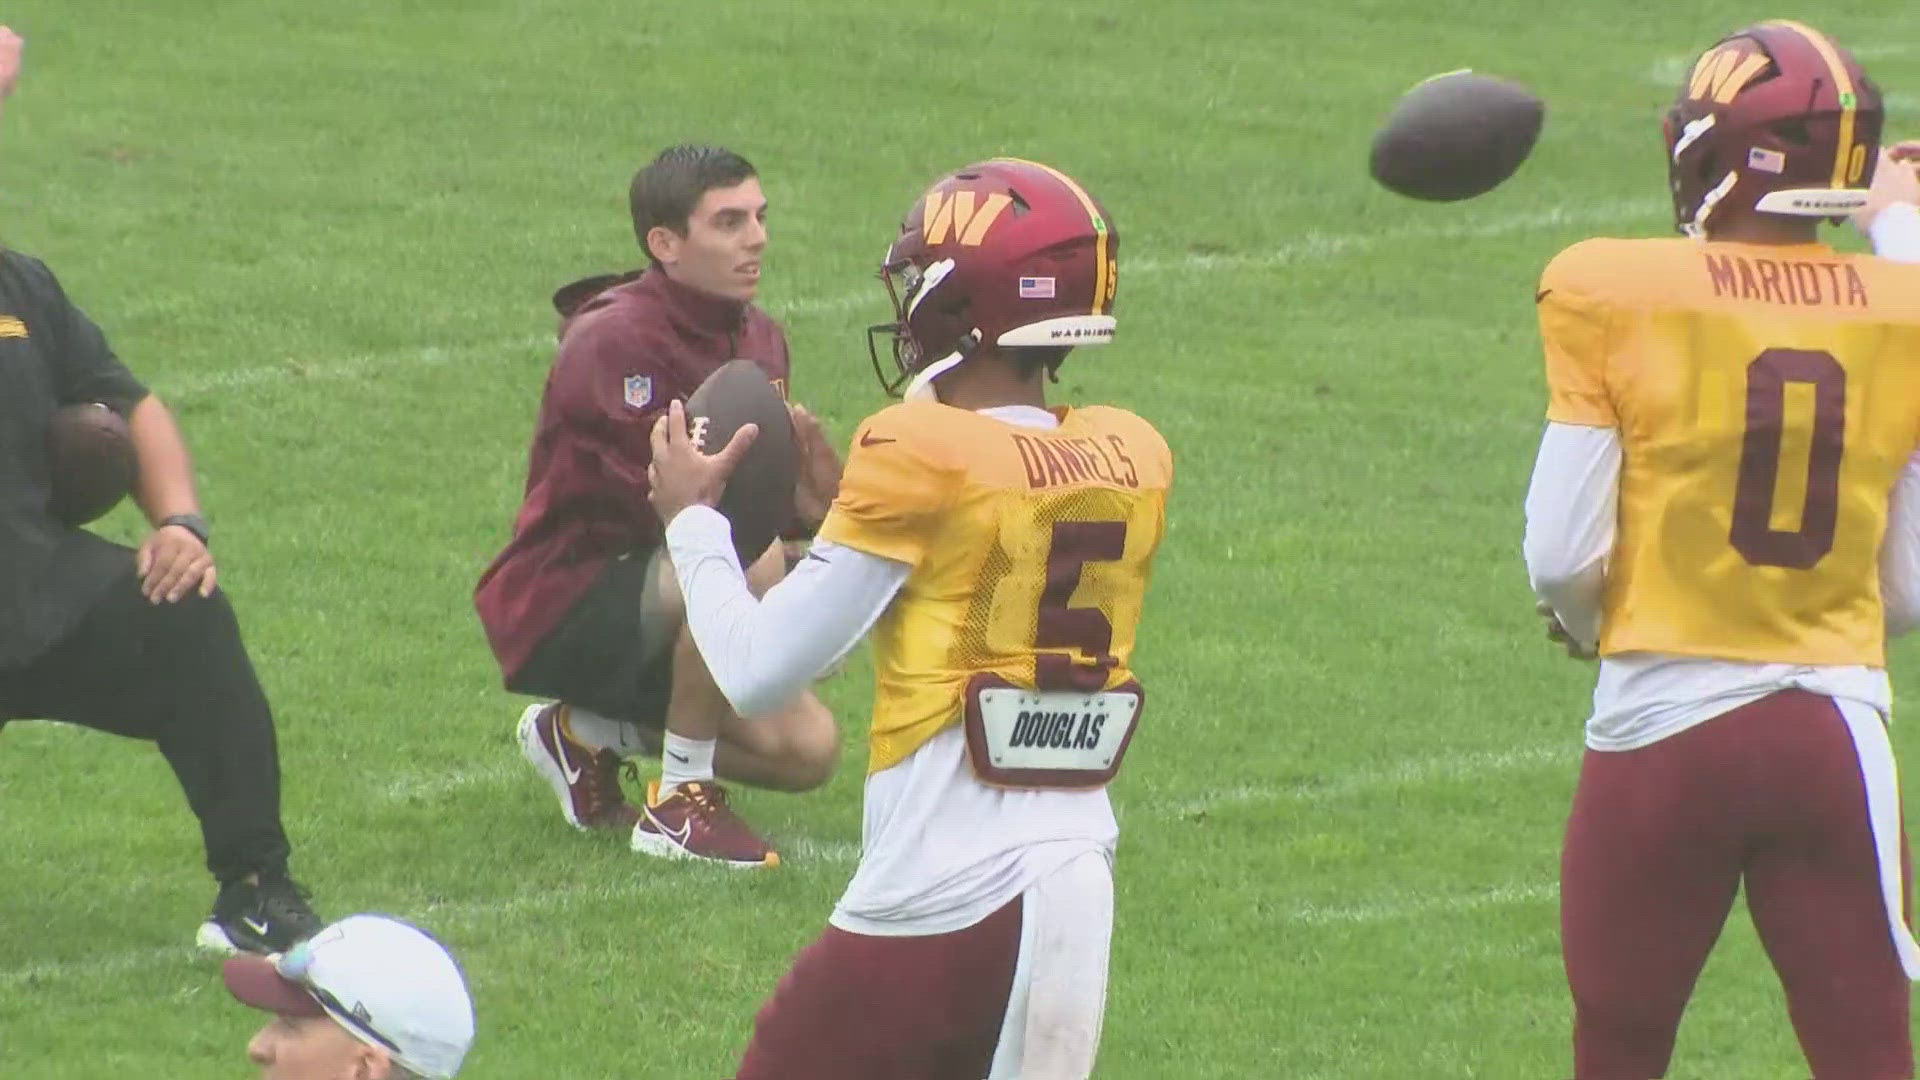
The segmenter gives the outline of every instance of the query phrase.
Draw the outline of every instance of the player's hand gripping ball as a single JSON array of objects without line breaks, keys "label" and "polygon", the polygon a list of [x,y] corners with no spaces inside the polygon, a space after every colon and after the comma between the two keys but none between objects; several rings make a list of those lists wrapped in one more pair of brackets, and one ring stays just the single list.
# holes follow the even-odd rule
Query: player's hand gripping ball
[{"label": "player's hand gripping ball", "polygon": [[1372,144],[1370,170],[1374,179],[1397,194],[1428,201],[1457,201],[1487,193],[1511,177],[1531,153],[1543,125],[1546,106],[1537,96],[1516,83],[1465,70],[1430,77],[1404,95],[1378,130]]},{"label": "player's hand gripping ball", "polygon": [[716,507],[730,522],[735,548],[743,566],[752,564],[793,519],[798,462],[791,418],[785,402],[756,362],[738,358],[716,369],[687,399],[685,411],[694,448],[709,455],[720,452],[743,425],[754,424],[759,432],[736,466]]}]

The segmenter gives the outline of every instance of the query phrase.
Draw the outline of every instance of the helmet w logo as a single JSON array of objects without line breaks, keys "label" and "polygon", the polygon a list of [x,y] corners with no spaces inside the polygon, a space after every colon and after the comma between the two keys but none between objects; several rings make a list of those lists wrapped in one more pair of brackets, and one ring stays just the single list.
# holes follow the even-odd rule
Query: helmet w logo
[{"label": "helmet w logo", "polygon": [[976,193],[968,189],[946,193],[934,190],[926,195],[923,216],[923,233],[926,243],[931,246],[943,244],[951,231],[962,247],[975,247],[983,243],[987,232],[1011,202],[1010,197],[1003,193],[988,194],[982,203],[976,203]]},{"label": "helmet w logo", "polygon": [[1740,91],[1769,64],[1769,59],[1765,54],[1746,47],[1726,47],[1713,50],[1702,56],[1693,69],[1689,82],[1688,97],[1693,100],[1711,100],[1720,105],[1731,104]]}]

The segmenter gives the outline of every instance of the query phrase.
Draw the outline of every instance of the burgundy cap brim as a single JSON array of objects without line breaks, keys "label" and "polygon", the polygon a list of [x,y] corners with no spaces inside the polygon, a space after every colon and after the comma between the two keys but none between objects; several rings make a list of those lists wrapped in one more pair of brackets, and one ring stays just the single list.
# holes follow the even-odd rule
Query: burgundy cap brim
[{"label": "burgundy cap brim", "polygon": [[323,1016],[325,1011],[316,998],[299,985],[281,976],[269,959],[254,954],[228,958],[223,965],[223,978],[231,994],[241,1003],[282,1016]]}]

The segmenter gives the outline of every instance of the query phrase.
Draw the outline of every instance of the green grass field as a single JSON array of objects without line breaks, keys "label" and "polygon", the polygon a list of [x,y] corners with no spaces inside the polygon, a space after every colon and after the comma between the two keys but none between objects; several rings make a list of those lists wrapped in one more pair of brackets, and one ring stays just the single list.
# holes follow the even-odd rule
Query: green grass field
[{"label": "green grass field", "polygon": [[[1124,404],[1161,425],[1180,475],[1138,662],[1157,703],[1114,793],[1125,823],[1103,1077],[1512,1078],[1565,1075],[1569,1007],[1557,947],[1556,863],[1592,674],[1541,640],[1519,560],[1520,506],[1545,400],[1529,290],[1554,251],[1589,234],[1661,234],[1668,225],[1657,123],[1685,57],[1740,24],[1784,11],[1714,0],[1659,15],[1626,0],[1555,6],[1517,0],[1198,0],[994,0],[951,6],[856,0],[338,0],[15,0],[0,15],[28,38],[26,77],[0,128],[0,235],[51,264],[132,366],[178,409],[196,454],[222,572],[277,711],[296,870],[327,915],[379,909],[421,920],[457,950],[476,993],[480,1034],[463,1076],[585,1079],[729,1075],[760,1001],[826,916],[857,856],[867,667],[859,658],[823,690],[846,732],[843,772],[821,793],[738,800],[788,851],[778,872],[748,876],[656,862],[566,829],[511,740],[520,702],[503,692],[468,601],[473,580],[507,535],[555,326],[546,296],[564,280],[636,262],[623,194],[630,172],[669,141],[722,140],[757,162],[773,204],[765,302],[790,330],[800,398],[844,436],[880,401],[860,331],[887,314],[872,268],[912,197],[938,172],[997,152],[1042,158],[1101,196],[1121,232],[1120,343],[1067,364],[1061,398]],[[18,723],[0,736],[0,1077],[239,1077],[258,1016],[232,1003],[189,941],[212,896],[185,801],[152,748],[51,724]],[[1394,199],[1365,179],[1371,126],[1418,77],[1465,65],[1525,80],[1551,101],[1543,143],[1515,181],[1475,203],[1439,207]],[[1775,980],[1741,912],[1711,963],[1682,1033],[1675,1077],[1804,1077]],[[1911,5],[1893,0],[1808,0],[1793,11],[1856,48],[1895,100],[1894,131],[1920,135],[1920,52]],[[1911,691],[1919,651],[1896,654],[1898,685]],[[102,529],[131,540],[138,524],[124,507]],[[1900,725],[1895,746],[1920,755],[1920,735]]]}]

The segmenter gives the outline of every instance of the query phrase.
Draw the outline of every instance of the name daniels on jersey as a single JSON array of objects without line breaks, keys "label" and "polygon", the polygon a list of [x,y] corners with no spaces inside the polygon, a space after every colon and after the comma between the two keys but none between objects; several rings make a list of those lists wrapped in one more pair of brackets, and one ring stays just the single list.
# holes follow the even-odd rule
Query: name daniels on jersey
[{"label": "name daniels on jersey", "polygon": [[1854,267],[1847,263],[1749,258],[1740,255],[1702,253],[1715,295],[1807,306],[1829,305],[1842,307],[1867,308],[1870,304],[1866,284]]},{"label": "name daniels on jersey", "polygon": [[1072,711],[1036,711],[1022,710],[1017,716],[1009,742],[1012,748],[1041,748],[1091,750],[1098,747],[1107,714]]},{"label": "name daniels on jersey", "polygon": [[1027,482],[1031,489],[1095,481],[1131,488],[1139,487],[1137,471],[1133,461],[1126,453],[1124,440],[1118,435],[1104,436],[1105,447],[1095,438],[1049,438],[1013,434],[1012,438],[1023,462]]}]

